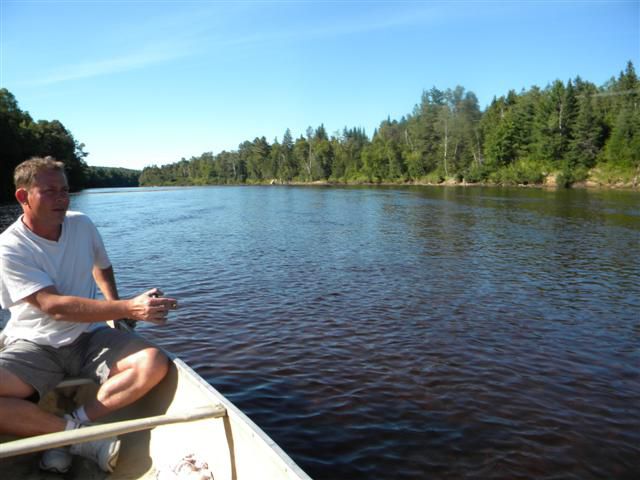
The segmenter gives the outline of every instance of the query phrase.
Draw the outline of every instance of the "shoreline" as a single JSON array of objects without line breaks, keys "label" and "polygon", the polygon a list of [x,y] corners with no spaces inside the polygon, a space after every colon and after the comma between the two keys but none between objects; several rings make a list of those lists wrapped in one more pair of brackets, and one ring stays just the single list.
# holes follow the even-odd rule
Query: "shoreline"
[{"label": "shoreline", "polygon": [[416,180],[397,182],[357,182],[341,181],[321,180],[309,182],[291,181],[281,181],[274,179],[263,183],[241,184],[236,185],[280,185],[303,186],[422,186],[445,187],[492,187],[515,188],[528,188],[552,190],[570,189],[583,190],[608,190],[640,192],[640,183],[636,182],[617,182],[614,184],[609,184],[588,180],[574,183],[568,186],[559,185],[554,182],[519,184],[510,184],[483,182],[471,182],[451,180],[447,180],[439,182],[416,181]]},{"label": "shoreline", "polygon": [[[228,183],[209,183],[205,184],[197,183],[144,185],[115,187],[103,187],[107,189],[130,188],[169,188],[215,186],[322,186],[329,187],[350,186],[355,187],[359,186],[376,187],[410,187],[415,186],[438,187],[453,187],[476,188],[480,187],[503,188],[515,188],[549,190],[564,190],[617,191],[624,191],[640,193],[640,179],[635,178],[633,182],[619,181],[613,184],[594,181],[590,179],[574,183],[568,186],[559,185],[553,180],[546,179],[545,183],[509,184],[485,182],[474,182],[458,181],[451,179],[437,182],[414,180],[392,182],[388,181],[376,182],[323,180],[309,181],[284,181],[277,179],[264,180],[260,182]],[[0,206],[5,207],[13,205],[14,199],[0,199]],[[98,190],[102,187],[92,187],[93,190]],[[78,193],[88,189],[81,189]]]},{"label": "shoreline", "polygon": [[[299,186],[349,187],[365,186],[370,187],[409,187],[414,186],[437,187],[453,187],[476,188],[482,187],[503,188],[515,188],[549,190],[564,190],[621,191],[640,192],[640,184],[618,182],[614,185],[594,182],[577,182],[569,186],[563,186],[555,184],[510,184],[479,182],[470,182],[450,180],[439,182],[413,181],[393,182],[376,182],[319,180],[307,182],[297,181],[282,181],[274,179],[258,182],[232,183],[194,183],[141,185],[133,188],[169,188],[192,187],[219,186]],[[111,188],[131,188],[129,187],[107,187]]]}]

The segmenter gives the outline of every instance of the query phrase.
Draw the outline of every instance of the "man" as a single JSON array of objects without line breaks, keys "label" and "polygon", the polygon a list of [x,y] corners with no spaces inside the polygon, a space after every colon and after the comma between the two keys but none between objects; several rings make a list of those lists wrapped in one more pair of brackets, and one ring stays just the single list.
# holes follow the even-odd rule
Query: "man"
[{"label": "man", "polygon": [[[177,308],[176,300],[163,297],[157,288],[127,300],[119,300],[112,267],[97,229],[86,215],[69,211],[69,187],[62,163],[48,157],[30,159],[15,167],[15,197],[22,207],[23,215],[0,236],[0,305],[10,310],[11,316],[4,331],[4,349],[0,349],[0,432],[20,436],[30,436],[78,428],[139,399],[163,379],[168,370],[168,360],[161,351],[136,336],[106,326],[105,321],[127,318],[159,324],[165,323],[169,310]],[[53,388],[63,377],[80,375],[94,378],[100,385],[95,398],[63,418],[44,411],[33,402]],[[106,472],[114,471],[121,443],[116,437],[47,451],[42,456],[40,465],[43,469],[63,473],[71,467],[72,453],[92,459]],[[104,300],[96,299],[96,284],[103,294]]]}]

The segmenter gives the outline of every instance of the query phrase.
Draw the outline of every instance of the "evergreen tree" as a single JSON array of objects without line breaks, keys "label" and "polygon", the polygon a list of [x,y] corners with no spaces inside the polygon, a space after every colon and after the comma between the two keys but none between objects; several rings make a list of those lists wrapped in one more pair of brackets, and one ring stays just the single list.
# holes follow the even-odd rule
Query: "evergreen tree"
[{"label": "evergreen tree", "polygon": [[421,102],[414,110],[413,114],[408,118],[405,137],[405,159],[410,177],[419,178],[434,170],[437,166],[439,161],[438,153],[441,139],[438,126],[439,120],[439,113],[444,101],[444,94],[435,87],[430,90],[423,92]]},{"label": "evergreen tree", "polygon": [[282,147],[276,136],[273,143],[270,145],[268,157],[263,160],[262,172],[263,178],[267,180],[272,182],[276,180],[280,169],[280,165],[282,152]]},{"label": "evergreen tree", "polygon": [[572,131],[578,110],[575,91],[571,82],[565,87],[562,81],[557,80],[545,93],[542,99],[538,113],[539,126],[538,151],[541,159],[551,162],[554,166],[562,166],[572,140]]},{"label": "evergreen tree", "polygon": [[247,175],[247,179],[253,181],[259,181],[264,178],[263,171],[266,161],[269,156],[270,148],[264,136],[260,138],[256,137],[253,142],[244,142],[242,145],[244,151],[243,155],[246,160]]},{"label": "evergreen tree", "polygon": [[499,99],[494,99],[483,119],[482,125],[484,133],[485,143],[485,153],[491,165],[498,167],[504,166],[513,163],[517,157],[517,149],[518,143],[516,127],[511,110],[509,108],[503,96]]},{"label": "evergreen tree", "polygon": [[597,157],[603,147],[604,131],[602,123],[598,117],[593,106],[594,98],[593,99],[594,90],[588,89],[582,86],[578,102],[578,114],[576,118],[573,136],[569,146],[568,159],[572,168],[578,167],[587,168],[591,168],[595,165]]},{"label": "evergreen tree", "polygon": [[362,154],[363,148],[370,142],[363,129],[356,128],[348,129],[345,127],[340,137],[332,139],[332,148],[334,152],[334,158],[332,168],[332,176],[336,179],[357,179],[362,171]]},{"label": "evergreen tree", "polygon": [[[295,142],[293,150],[294,159],[298,167],[300,177],[305,180],[311,181],[312,177],[311,167],[312,161],[312,152],[308,141],[305,137],[301,136]],[[308,139],[311,135],[308,129],[307,135]]]},{"label": "evergreen tree", "polygon": [[298,173],[296,163],[294,160],[293,149],[294,145],[290,129],[287,128],[283,137],[283,141],[281,147],[280,159],[278,177],[285,181],[291,181]]},{"label": "evergreen tree", "polygon": [[626,70],[620,73],[618,80],[613,85],[611,89],[612,97],[615,98],[616,114],[611,116],[614,120],[611,129],[610,137],[606,145],[606,158],[609,163],[622,167],[640,169],[640,82],[636,74],[632,62],[628,62]]},{"label": "evergreen tree", "polygon": [[313,152],[312,156],[313,160],[311,167],[312,173],[312,179],[320,179],[327,180],[331,175],[331,166],[333,162],[333,151],[325,129],[324,125],[320,125],[316,130],[310,143],[310,147]]},{"label": "evergreen tree", "polygon": [[623,108],[618,115],[612,130],[611,135],[606,147],[606,158],[611,164],[629,168],[640,168],[640,111],[630,105]]}]

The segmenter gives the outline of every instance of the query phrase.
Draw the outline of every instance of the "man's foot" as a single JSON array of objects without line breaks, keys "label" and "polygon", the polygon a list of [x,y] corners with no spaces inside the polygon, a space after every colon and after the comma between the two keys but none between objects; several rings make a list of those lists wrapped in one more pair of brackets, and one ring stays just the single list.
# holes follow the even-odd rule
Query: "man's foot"
[{"label": "man's foot", "polygon": [[67,473],[72,464],[72,457],[69,447],[61,447],[59,448],[51,449],[44,452],[39,462],[40,469],[51,472],[58,473]]},{"label": "man's foot", "polygon": [[106,472],[113,472],[117,462],[121,443],[116,436],[105,439],[71,445],[70,454],[78,455],[91,460],[98,464],[101,469]]}]

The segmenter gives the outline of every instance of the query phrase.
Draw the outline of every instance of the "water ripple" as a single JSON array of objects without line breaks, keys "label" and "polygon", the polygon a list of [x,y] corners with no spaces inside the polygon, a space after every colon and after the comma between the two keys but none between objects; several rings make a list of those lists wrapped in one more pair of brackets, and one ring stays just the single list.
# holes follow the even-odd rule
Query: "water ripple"
[{"label": "water ripple", "polygon": [[315,479],[423,478],[552,479],[637,478],[640,474],[640,230],[637,194],[626,192],[549,191],[496,189],[249,188],[226,187],[75,196],[74,207],[92,215],[104,236],[124,295],[158,285],[181,300],[181,308],[165,328],[141,326],[141,331],[179,355],[262,426]]}]

